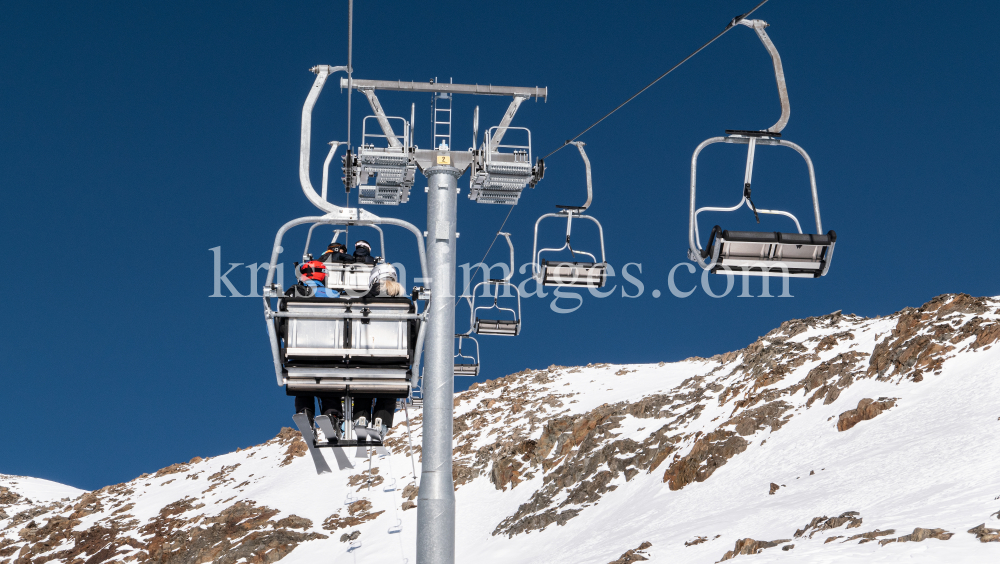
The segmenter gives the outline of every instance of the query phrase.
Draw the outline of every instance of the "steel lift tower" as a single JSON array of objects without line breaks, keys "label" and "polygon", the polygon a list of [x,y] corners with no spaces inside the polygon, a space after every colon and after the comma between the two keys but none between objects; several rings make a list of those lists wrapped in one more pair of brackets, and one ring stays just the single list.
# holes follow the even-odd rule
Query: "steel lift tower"
[{"label": "steel lift tower", "polygon": [[[355,88],[367,97],[387,145],[380,147],[362,142],[355,153],[345,156],[345,178],[349,187],[358,186],[360,204],[372,197],[379,203],[398,203],[407,201],[414,166],[425,175],[428,183],[426,252],[431,298],[429,303],[422,384],[423,404],[422,469],[419,483],[417,549],[417,564],[453,564],[455,551],[455,505],[452,460],[454,368],[456,241],[458,179],[471,168],[470,199],[481,203],[516,204],[523,188],[535,185],[545,172],[543,162],[531,163],[530,133],[525,129],[511,127],[510,123],[521,103],[530,98],[546,98],[548,88],[350,79],[343,77],[340,83],[341,88]],[[392,118],[386,116],[375,94],[378,89],[426,93],[436,96],[461,94],[509,96],[513,99],[500,124],[486,131],[481,145],[465,151],[455,151],[444,141],[430,149],[420,149],[412,144],[412,128],[402,120],[406,129],[401,136],[392,129]],[[527,144],[515,145],[502,143],[506,134],[514,128],[527,133]],[[365,184],[372,175],[377,177],[372,191]]]}]

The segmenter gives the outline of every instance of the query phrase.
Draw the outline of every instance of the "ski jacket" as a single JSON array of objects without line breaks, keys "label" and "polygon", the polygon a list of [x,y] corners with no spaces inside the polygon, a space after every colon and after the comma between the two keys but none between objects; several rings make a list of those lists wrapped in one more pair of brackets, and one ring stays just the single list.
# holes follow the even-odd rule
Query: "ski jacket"
[{"label": "ski jacket", "polygon": [[353,256],[354,262],[358,263],[369,264],[375,264],[374,256],[373,258],[370,254],[370,251],[366,248],[358,246],[355,250]]},{"label": "ski jacket", "polygon": [[326,263],[351,263],[355,262],[354,257],[346,253],[331,251],[327,251],[321,256],[319,260]]}]

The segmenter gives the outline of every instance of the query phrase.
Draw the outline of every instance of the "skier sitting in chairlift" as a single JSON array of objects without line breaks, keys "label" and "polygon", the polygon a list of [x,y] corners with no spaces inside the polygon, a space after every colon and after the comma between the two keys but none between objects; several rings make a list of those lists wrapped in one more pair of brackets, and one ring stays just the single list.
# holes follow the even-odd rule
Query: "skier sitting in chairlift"
[{"label": "skier sitting in chairlift", "polygon": [[328,247],[327,251],[322,254],[319,260],[325,263],[347,263],[354,262],[354,258],[348,254],[345,246],[340,243],[331,243]]},{"label": "skier sitting in chairlift", "polygon": [[397,282],[397,274],[393,266],[387,263],[383,262],[374,267],[369,278],[369,291],[365,297],[369,298],[376,297],[397,297],[403,295],[403,286]]},{"label": "skier sitting in chairlift", "polygon": [[355,249],[353,254],[354,262],[364,264],[375,264],[375,259],[371,255],[371,246],[366,240],[360,240],[355,243]]},{"label": "skier sitting in chairlift", "polygon": [[304,263],[298,269],[299,279],[299,283],[289,289],[285,294],[289,296],[300,297],[311,297],[336,298],[341,295],[338,291],[325,287],[326,273],[326,269],[323,263],[319,261],[312,260]]}]

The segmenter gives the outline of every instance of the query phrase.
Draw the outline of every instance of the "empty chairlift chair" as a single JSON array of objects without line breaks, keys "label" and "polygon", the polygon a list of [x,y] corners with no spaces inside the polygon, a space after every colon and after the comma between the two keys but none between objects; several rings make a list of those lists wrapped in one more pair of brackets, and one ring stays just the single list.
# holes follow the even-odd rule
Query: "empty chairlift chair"
[{"label": "empty chairlift chair", "polygon": [[[583,148],[584,142],[572,142],[578,149],[585,163],[588,197],[583,206],[556,206],[562,211],[542,215],[536,222],[535,226],[532,267],[534,278],[545,286],[581,286],[599,288],[605,285],[607,273],[607,264],[605,256],[602,225],[594,218],[583,214],[592,203],[592,186],[590,162]],[[591,253],[574,249],[571,242],[572,224],[574,219],[583,219],[591,221],[597,225],[600,244],[600,261]],[[539,226],[544,218],[565,218],[567,222],[565,242],[562,247],[538,249],[538,236]],[[542,258],[542,253],[552,253],[569,250],[573,261],[554,261]],[[590,261],[576,260],[577,255]]]},{"label": "empty chairlift chair", "polygon": [[[473,337],[467,334],[456,334],[455,336],[458,340],[458,348],[454,362],[454,376],[474,377],[479,375],[480,367],[480,357],[478,341]],[[463,354],[462,347],[462,341],[467,339],[475,343],[475,352],[473,357],[471,354]]]},{"label": "empty chairlift chair", "polygon": [[[473,160],[470,181],[469,198],[479,203],[516,205],[525,186],[533,186],[543,177],[544,167],[540,160],[533,166],[532,159],[530,131],[522,127],[510,127],[509,123],[520,104],[527,96],[515,96],[500,125],[487,129],[482,147]],[[523,130],[527,144],[502,144],[503,137],[513,131],[519,136]],[[477,109],[474,128],[478,129],[478,107]]]},{"label": "empty chairlift chair", "polygon": [[[692,157],[689,218],[689,258],[705,269],[715,273],[788,277],[819,277],[828,273],[837,235],[833,230],[823,234],[813,163],[807,153],[800,146],[780,138],[789,116],[790,110],[780,56],[764,30],[767,24],[760,20],[742,20],[737,23],[753,28],[772,57],[782,108],[781,116],[775,125],[764,131],[727,130],[727,136],[707,139],[697,147]],[[790,212],[757,208],[751,198],[751,187],[755,150],[758,145],[781,146],[788,147],[799,153],[805,161],[808,169],[817,234],[803,233],[798,219]],[[745,174],[741,201],[733,207],[696,207],[697,158],[705,147],[715,143],[744,144],[748,146]],[[780,215],[792,219],[797,232],[764,232],[727,230],[717,225],[712,229],[706,246],[702,248],[698,226],[698,215],[703,212],[731,212],[745,206],[751,210],[759,224],[761,215]]]},{"label": "empty chairlift chair", "polygon": [[[487,306],[476,306],[472,308],[471,317],[473,333],[484,335],[515,336],[519,334],[521,326],[521,314],[520,297],[517,287],[509,282],[514,268],[514,252],[509,233],[498,233],[505,237],[510,249],[510,269],[502,279],[491,279],[477,284],[473,289],[470,303],[474,305],[480,287],[487,287],[486,299],[492,298],[492,304]],[[499,297],[516,298],[517,309],[498,306]],[[495,315],[487,316],[490,312],[495,312]],[[501,297],[501,288],[504,293]]]}]

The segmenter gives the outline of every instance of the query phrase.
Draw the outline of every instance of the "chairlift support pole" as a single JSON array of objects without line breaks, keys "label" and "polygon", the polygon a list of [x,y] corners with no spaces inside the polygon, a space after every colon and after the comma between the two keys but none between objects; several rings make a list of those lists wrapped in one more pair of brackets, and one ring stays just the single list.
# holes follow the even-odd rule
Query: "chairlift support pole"
[{"label": "chairlift support pole", "polygon": [[453,345],[455,322],[455,300],[457,181],[464,170],[445,164],[425,170],[428,180],[427,247],[432,296],[430,301],[422,388],[424,400],[424,426],[421,470],[418,499],[417,540],[417,564],[453,564],[455,554],[455,503],[452,464],[454,382]]},{"label": "chairlift support pole", "polygon": [[[454,378],[455,294],[457,203],[457,181],[474,162],[476,147],[466,151],[456,151],[449,147],[418,149],[411,145],[407,151],[428,182],[427,238],[426,247],[428,285],[433,293],[426,310],[427,318],[423,344],[424,375],[414,374],[419,379],[424,409],[424,430],[422,440],[422,467],[419,484],[417,534],[417,564],[455,564],[455,504],[452,465]],[[388,90],[445,94],[471,94],[509,96],[514,97],[498,131],[497,142],[502,137],[521,103],[530,98],[547,98],[547,87],[514,87],[427,82],[384,81],[355,79],[350,75],[339,82],[342,88],[355,89],[365,93],[388,140],[396,134],[388,127],[374,90]],[[303,133],[300,172],[304,191],[313,203],[329,214],[324,218],[336,218],[351,224],[369,224],[366,219],[378,219],[378,223],[391,223],[359,208],[344,209],[322,201],[312,188],[308,178],[309,115],[316,98],[329,75],[344,67],[315,67],[318,75],[303,112]],[[532,186],[542,177],[540,164],[537,172],[530,170]],[[274,274],[269,272],[269,285]],[[406,132],[412,137],[412,127]]]}]

